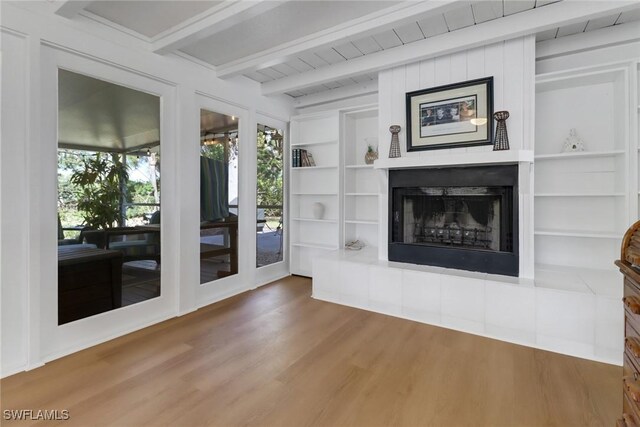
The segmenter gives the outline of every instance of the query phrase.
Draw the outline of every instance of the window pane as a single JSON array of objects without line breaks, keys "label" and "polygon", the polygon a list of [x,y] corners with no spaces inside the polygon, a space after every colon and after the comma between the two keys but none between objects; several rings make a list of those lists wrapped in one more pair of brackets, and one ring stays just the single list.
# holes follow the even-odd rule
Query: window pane
[{"label": "window pane", "polygon": [[160,101],[158,97],[89,77],[59,69],[58,216],[58,318],[61,324],[157,297],[160,293]]},{"label": "window pane", "polygon": [[258,124],[257,135],[257,246],[256,263],[258,268],[283,261],[283,181],[284,177],[283,168],[283,134],[282,130],[271,128],[267,126]]},{"label": "window pane", "polygon": [[201,126],[200,147],[200,239],[200,284],[206,283],[238,273],[238,121],[235,117],[201,109],[200,118]]}]

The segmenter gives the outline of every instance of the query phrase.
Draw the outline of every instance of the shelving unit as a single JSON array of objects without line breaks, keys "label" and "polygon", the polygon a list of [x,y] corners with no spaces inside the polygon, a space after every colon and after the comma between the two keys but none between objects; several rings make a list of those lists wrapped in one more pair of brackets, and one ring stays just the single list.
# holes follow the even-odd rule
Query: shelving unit
[{"label": "shelving unit", "polygon": [[357,240],[369,247],[378,247],[378,200],[379,196],[377,174],[372,165],[365,164],[365,156],[368,145],[373,145],[377,150],[378,116],[377,108],[362,108],[343,112],[342,117],[341,136],[344,168],[343,169],[343,204],[344,208],[343,217],[343,244]]},{"label": "shelving unit", "polygon": [[[538,76],[536,86],[535,199],[535,250],[536,264],[571,266],[581,268],[613,269],[612,261],[619,255],[619,242],[630,221],[630,195],[635,189],[630,186],[629,158],[630,146],[628,136],[628,95],[627,72],[625,68],[606,69],[563,72]],[[584,142],[586,151],[562,153],[564,141],[573,127]]]},{"label": "shelving unit", "polygon": [[[311,276],[312,260],[327,251],[337,249],[339,245],[341,203],[340,202],[340,185],[339,166],[340,162],[339,141],[339,116],[337,112],[297,116],[291,119],[291,150],[300,148],[308,150],[313,156],[316,167],[290,167],[290,241],[291,251],[290,267],[292,273],[305,276]],[[324,207],[323,218],[315,218],[313,208],[315,203],[321,203]]]}]

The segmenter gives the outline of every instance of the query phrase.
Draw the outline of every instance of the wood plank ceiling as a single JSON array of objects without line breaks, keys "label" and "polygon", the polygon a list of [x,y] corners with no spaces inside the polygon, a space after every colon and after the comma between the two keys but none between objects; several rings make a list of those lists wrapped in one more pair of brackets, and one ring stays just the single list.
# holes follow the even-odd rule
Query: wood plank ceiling
[{"label": "wood plank ceiling", "polygon": [[[414,2],[390,1],[310,1],[281,0],[277,1],[230,2],[226,1],[117,1],[88,1],[78,15],[133,35],[147,42],[158,53],[175,52],[211,67],[223,78],[241,74],[261,84],[299,75],[350,61],[473,26],[486,25],[516,14],[547,6],[561,0],[506,0],[421,2],[438,5],[421,6]],[[640,7],[545,30],[536,34],[539,42],[630,22],[640,20]],[[346,77],[283,92],[294,98],[357,85],[376,84],[377,70],[365,70]],[[55,0],[62,3],[57,13],[72,18],[74,14],[63,12],[71,0]],[[422,7],[424,11],[414,14],[400,15],[411,7]],[[378,26],[367,26],[367,21],[384,23]],[[398,17],[384,21],[385,15]],[[315,39],[327,42],[309,43]]]}]

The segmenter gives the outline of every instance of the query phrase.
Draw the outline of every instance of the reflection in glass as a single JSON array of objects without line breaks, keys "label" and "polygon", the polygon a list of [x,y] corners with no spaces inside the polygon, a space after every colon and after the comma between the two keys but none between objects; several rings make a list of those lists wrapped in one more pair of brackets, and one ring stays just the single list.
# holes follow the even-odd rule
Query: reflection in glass
[{"label": "reflection in glass", "polygon": [[283,260],[283,165],[283,134],[281,130],[258,124],[257,135],[257,250],[256,262],[258,268],[279,262]]},{"label": "reflection in glass", "polygon": [[200,267],[200,284],[206,283],[238,273],[238,120],[234,117],[201,109],[200,120],[201,124],[200,151]]},{"label": "reflection in glass", "polygon": [[62,324],[128,305],[160,296],[160,103],[158,97],[89,77],[59,69],[58,217],[58,323]]}]

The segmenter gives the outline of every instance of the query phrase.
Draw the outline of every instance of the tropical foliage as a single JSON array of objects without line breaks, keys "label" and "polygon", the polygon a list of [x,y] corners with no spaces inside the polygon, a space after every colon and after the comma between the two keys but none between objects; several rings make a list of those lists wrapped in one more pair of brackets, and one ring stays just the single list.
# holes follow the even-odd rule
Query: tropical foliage
[{"label": "tropical foliage", "polygon": [[[84,225],[93,227],[112,226],[118,222],[120,197],[123,203],[139,203],[152,205],[158,203],[157,191],[159,184],[158,175],[159,171],[158,164],[151,164],[149,156],[128,155],[126,168],[118,155],[79,150],[59,149],[58,154],[58,213],[64,226]],[[126,211],[127,224],[143,223],[154,209],[154,206],[130,206]],[[124,170],[125,191],[122,197],[120,191],[120,180],[116,178],[118,169]],[[131,173],[135,171],[137,176],[148,170],[141,179],[131,179]],[[152,177],[156,180],[155,190],[151,181]],[[109,214],[101,215],[103,210],[109,210]],[[160,158],[156,155],[156,161]]]},{"label": "tropical foliage", "polygon": [[[282,138],[272,138],[270,134],[259,131],[257,141],[257,204],[265,206],[282,206],[283,200],[283,155]],[[281,217],[282,208],[266,208],[264,214],[268,217]]]},{"label": "tropical foliage", "polygon": [[82,167],[71,175],[70,182],[79,189],[79,197],[77,201],[77,208],[82,214],[86,226],[97,229],[102,228],[109,228],[117,224],[120,217],[120,209],[122,189],[120,185],[128,182],[128,167],[120,161],[119,156],[99,153],[94,156],[82,158]]}]

